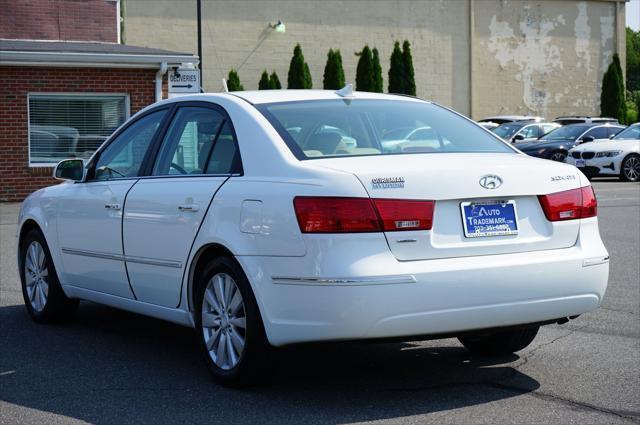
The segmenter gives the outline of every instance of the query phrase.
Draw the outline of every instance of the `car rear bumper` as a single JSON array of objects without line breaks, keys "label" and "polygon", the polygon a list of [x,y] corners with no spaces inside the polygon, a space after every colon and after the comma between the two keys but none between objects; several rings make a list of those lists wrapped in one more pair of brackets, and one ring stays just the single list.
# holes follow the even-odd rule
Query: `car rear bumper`
[{"label": "car rear bumper", "polygon": [[577,167],[577,163],[578,159],[569,156],[564,160],[567,163],[575,166],[587,176],[590,177],[601,175],[620,175],[620,162],[619,158],[604,157],[600,158],[595,158],[584,160],[584,166]]},{"label": "car rear bumper", "polygon": [[585,219],[581,227],[580,238],[572,248],[523,253],[399,262],[392,256],[385,241],[371,235],[367,246],[356,251],[348,240],[318,238],[315,245],[310,243],[306,257],[238,257],[254,288],[270,343],[280,345],[311,341],[364,339],[444,334],[546,321],[580,314],[596,309],[600,304],[606,288],[609,268],[608,254],[599,237],[596,219]]}]

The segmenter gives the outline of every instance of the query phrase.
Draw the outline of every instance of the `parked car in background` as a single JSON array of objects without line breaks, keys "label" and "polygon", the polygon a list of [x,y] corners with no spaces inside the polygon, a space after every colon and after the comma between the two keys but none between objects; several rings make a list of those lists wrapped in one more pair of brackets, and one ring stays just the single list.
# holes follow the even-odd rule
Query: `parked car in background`
[{"label": "parked car in background", "polygon": [[540,138],[556,128],[560,127],[560,125],[556,123],[528,121],[519,121],[517,122],[505,123],[491,130],[497,135],[508,142],[515,143],[529,142]]},{"label": "parked car in background", "polygon": [[486,117],[476,122],[482,126],[487,129],[492,130],[502,124],[515,122],[522,121],[529,121],[540,122],[544,121],[544,118],[536,116],[514,115],[503,115],[499,116],[494,116]]},{"label": "parked car in background", "polygon": [[478,121],[478,123],[486,123],[491,122],[499,125],[510,122],[525,121],[544,121],[543,117],[536,116],[516,115],[502,115],[498,116],[494,116],[486,117]]},{"label": "parked car in background", "polygon": [[589,124],[593,123],[596,124],[609,123],[613,123],[618,124],[618,120],[614,118],[599,117],[581,116],[559,116],[552,121],[561,125],[578,124]]},{"label": "parked car in background", "polygon": [[640,181],[640,123],[634,123],[610,139],[598,140],[580,145],[570,150],[565,162],[576,166],[589,178],[600,176],[619,176],[622,181]]},{"label": "parked car in background", "polygon": [[477,122],[479,125],[488,130],[491,130],[499,126],[499,124],[492,122]]},{"label": "parked car in background", "polygon": [[446,143],[438,134],[434,129],[429,126],[423,126],[419,127],[408,127],[390,130],[384,133],[381,138],[381,144],[386,152],[405,152],[408,150],[415,150],[419,149],[425,152],[431,149],[435,151],[439,149],[440,145]]},{"label": "parked car in background", "polygon": [[[270,90],[184,96],[155,103],[133,116],[108,139],[88,162],[78,159],[61,161],[54,176],[70,181],[34,192],[21,204],[16,243],[23,296],[28,315],[43,324],[72,316],[80,298],[192,327],[208,369],[224,385],[241,385],[257,378],[259,370],[269,367],[270,347],[315,341],[456,336],[474,356],[501,355],[518,351],[530,344],[543,324],[562,323],[601,306],[608,280],[609,256],[598,232],[597,199],[587,179],[574,166],[534,160],[464,117],[442,106],[414,98],[346,90],[336,92],[315,90]],[[389,134],[402,143],[385,146]],[[414,141],[410,133],[426,132]]]},{"label": "parked car in background", "polygon": [[591,142],[597,139],[606,139],[616,134],[626,127],[616,124],[605,123],[605,124],[592,123],[588,124],[570,124],[556,129],[536,141],[520,144],[516,147],[531,156],[548,159],[560,162],[564,161],[570,149],[581,143]]}]

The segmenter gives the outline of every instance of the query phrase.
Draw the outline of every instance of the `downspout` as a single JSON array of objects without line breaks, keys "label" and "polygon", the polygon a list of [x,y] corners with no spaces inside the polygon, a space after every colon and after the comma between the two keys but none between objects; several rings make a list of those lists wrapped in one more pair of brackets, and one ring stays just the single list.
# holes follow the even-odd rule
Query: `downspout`
[{"label": "downspout", "polygon": [[168,69],[167,62],[162,62],[159,69],[156,74],[155,79],[155,96],[156,102],[162,100],[162,89],[163,77],[166,73]]}]

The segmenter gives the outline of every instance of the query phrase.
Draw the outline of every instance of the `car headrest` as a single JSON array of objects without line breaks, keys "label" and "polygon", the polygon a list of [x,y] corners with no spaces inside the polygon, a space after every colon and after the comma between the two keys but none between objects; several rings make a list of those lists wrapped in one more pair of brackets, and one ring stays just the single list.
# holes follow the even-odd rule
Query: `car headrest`
[{"label": "car headrest", "polygon": [[330,155],[335,153],[336,149],[341,141],[343,137],[339,134],[334,132],[330,132],[326,133],[321,133],[315,134],[311,137],[306,146],[304,150],[316,150],[321,152],[325,155]]}]

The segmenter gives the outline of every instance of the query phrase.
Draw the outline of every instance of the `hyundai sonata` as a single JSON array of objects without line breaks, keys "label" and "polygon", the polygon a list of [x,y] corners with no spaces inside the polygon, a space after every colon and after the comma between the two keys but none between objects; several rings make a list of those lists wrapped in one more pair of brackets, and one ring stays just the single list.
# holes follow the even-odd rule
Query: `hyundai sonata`
[{"label": "hyundai sonata", "polygon": [[[27,311],[36,322],[50,322],[71,316],[81,298],[196,328],[202,353],[214,377],[225,385],[248,383],[264,365],[271,347],[311,341],[458,337],[474,356],[516,352],[532,342],[540,325],[566,321],[600,306],[607,285],[609,256],[599,236],[596,197],[586,177],[573,166],[528,157],[477,124],[437,104],[409,97],[355,92],[345,89],[337,92],[288,90],[195,95],[159,102],[139,112],[114,133],[87,162],[77,159],[61,161],[54,174],[67,182],[35,192],[21,206],[18,235],[19,268]],[[390,147],[385,145],[391,134],[429,128],[429,144],[406,138]]]}]

